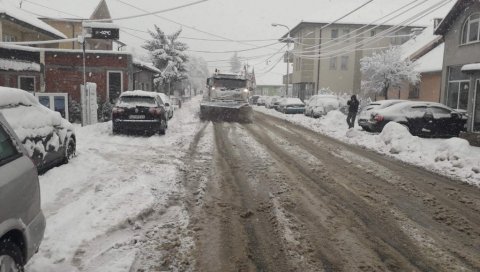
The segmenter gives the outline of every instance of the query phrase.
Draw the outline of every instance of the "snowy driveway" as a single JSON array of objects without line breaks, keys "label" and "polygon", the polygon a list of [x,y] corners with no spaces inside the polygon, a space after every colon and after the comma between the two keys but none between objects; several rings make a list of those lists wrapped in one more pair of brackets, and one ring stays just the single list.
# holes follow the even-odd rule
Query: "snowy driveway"
[{"label": "snowy driveway", "polygon": [[[170,120],[166,136],[135,136],[111,135],[111,122],[76,129],[78,155],[70,163],[51,170],[40,178],[43,209],[47,219],[46,233],[39,252],[31,261],[27,270],[31,272],[104,271],[129,271],[140,249],[146,249],[150,242],[161,239],[165,244],[171,240],[178,240],[188,220],[179,198],[182,189],[178,181],[178,171],[182,167],[182,159],[199,125],[198,116],[198,103],[197,98],[175,112],[174,118]],[[157,258],[163,256],[159,249]]]}]

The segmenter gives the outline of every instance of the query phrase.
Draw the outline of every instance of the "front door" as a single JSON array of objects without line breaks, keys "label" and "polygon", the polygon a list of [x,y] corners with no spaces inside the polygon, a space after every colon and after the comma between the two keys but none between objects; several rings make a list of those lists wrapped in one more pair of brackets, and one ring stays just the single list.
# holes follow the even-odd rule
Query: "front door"
[{"label": "front door", "polygon": [[480,132],[480,79],[478,79],[476,80],[475,89],[475,95],[474,97],[475,101],[473,111],[472,130],[472,131],[476,132]]}]

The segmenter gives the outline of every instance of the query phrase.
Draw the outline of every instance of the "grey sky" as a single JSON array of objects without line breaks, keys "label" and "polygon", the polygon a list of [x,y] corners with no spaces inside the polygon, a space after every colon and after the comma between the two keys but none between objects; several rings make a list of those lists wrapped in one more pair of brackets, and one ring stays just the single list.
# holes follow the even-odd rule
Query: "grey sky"
[{"label": "grey sky", "polygon": [[[293,27],[302,20],[331,21],[366,2],[367,0],[299,0],[295,1],[277,0],[209,0],[208,2],[179,10],[161,14],[160,15],[184,24],[218,35],[237,40],[268,39],[276,39],[286,33],[286,29],[279,27],[275,28],[271,26],[272,21]],[[55,17],[73,17],[68,15],[34,5],[29,2],[33,2],[75,15],[82,17],[89,17],[100,0],[29,0],[23,3],[23,8],[43,15]],[[376,19],[400,6],[413,1],[411,0],[376,0],[356,14],[351,16],[351,21],[359,20],[370,21]],[[229,51],[246,49],[271,43],[276,41],[249,42],[250,45],[231,42],[184,40],[189,45],[191,50],[208,51]],[[180,28],[178,24],[171,23],[154,16],[148,16],[140,18],[115,22],[119,25],[144,31],[156,24],[168,33],[172,32]],[[249,64],[255,64],[258,84],[281,84],[281,75],[285,73],[286,65],[282,62],[268,74],[260,74],[270,67],[264,61],[267,57],[249,61]],[[160,10],[192,2],[194,0],[121,0],[150,11]],[[114,0],[107,0],[112,16],[117,17],[143,13]],[[244,57],[272,54],[284,45],[279,44],[270,47],[238,54]],[[120,39],[133,47],[137,53],[142,54],[143,50],[138,48],[143,44],[142,40],[122,32]],[[202,57],[208,61],[229,59],[234,53],[222,54],[192,53]],[[196,38],[219,39],[184,27],[182,36]],[[451,3],[435,14],[422,19],[418,24],[428,24],[434,16],[443,16],[451,5]],[[150,38],[147,33],[125,29],[125,31],[145,39]],[[209,63],[211,69],[218,67],[222,69],[228,69],[223,67],[228,66],[228,62]],[[441,0],[428,0],[424,5],[437,3]],[[20,0],[8,0],[17,4]],[[279,55],[271,60],[277,60]]]}]

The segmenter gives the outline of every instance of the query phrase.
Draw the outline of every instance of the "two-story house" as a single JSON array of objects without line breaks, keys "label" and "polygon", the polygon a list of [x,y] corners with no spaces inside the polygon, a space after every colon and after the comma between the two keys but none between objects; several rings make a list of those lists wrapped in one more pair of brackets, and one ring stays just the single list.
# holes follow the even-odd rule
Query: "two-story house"
[{"label": "two-story house", "polygon": [[[384,25],[370,26],[359,23],[344,23],[312,22],[303,21],[290,30],[290,35],[294,41],[294,47],[290,55],[292,56],[290,60],[293,64],[293,72],[290,76],[290,81],[293,85],[293,96],[307,99],[322,89],[328,89],[337,93],[360,93],[362,76],[360,70],[360,60],[376,51],[385,49],[393,45],[400,45],[406,42],[410,37],[413,29],[419,28],[414,26],[407,26],[399,28],[391,33],[383,32],[392,26]],[[288,33],[283,36],[281,40],[286,41]]]},{"label": "two-story house", "polygon": [[437,28],[435,33],[443,36],[445,46],[442,77],[442,81],[441,102],[455,109],[466,110],[469,115],[468,127],[468,131],[475,132],[480,132],[480,2],[475,0],[458,0],[444,19]]}]

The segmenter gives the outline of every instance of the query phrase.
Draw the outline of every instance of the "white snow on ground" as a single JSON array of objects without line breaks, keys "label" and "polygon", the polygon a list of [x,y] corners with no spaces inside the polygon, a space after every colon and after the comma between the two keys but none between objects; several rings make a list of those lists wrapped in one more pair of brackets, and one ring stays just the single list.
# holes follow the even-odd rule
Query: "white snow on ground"
[{"label": "white snow on ground", "polygon": [[[170,204],[169,197],[182,191],[181,185],[177,180],[179,168],[183,167],[180,160],[187,150],[200,123],[198,119],[198,98],[195,98],[176,111],[165,136],[134,136],[112,135],[110,122],[84,127],[77,127],[77,156],[69,164],[52,169],[40,178],[42,202],[42,207],[47,219],[46,233],[38,254],[34,256],[27,268],[28,272],[110,271],[114,272],[129,271],[134,260],[145,239],[144,233],[148,231],[146,219],[156,208],[164,206],[165,211]],[[175,222],[186,225],[189,217],[182,207],[175,207],[176,214],[161,215],[156,224]]]},{"label": "white snow on ground", "polygon": [[410,164],[417,165],[446,176],[461,180],[468,183],[480,186],[480,148],[471,146],[466,140],[458,138],[444,139],[430,139],[417,137],[410,134],[406,128],[396,123],[388,123],[380,135],[366,132],[357,126],[349,130],[346,121],[346,115],[338,111],[331,111],[325,116],[319,119],[315,119],[307,117],[302,114],[292,115],[286,115],[271,109],[267,109],[263,107],[255,107],[256,111],[268,114],[307,128],[350,144],[358,145],[395,158]]}]

